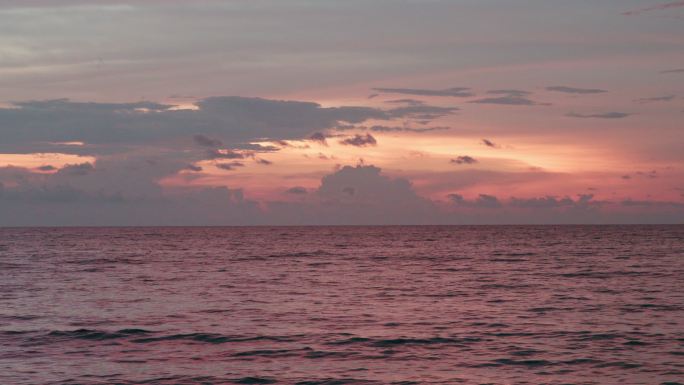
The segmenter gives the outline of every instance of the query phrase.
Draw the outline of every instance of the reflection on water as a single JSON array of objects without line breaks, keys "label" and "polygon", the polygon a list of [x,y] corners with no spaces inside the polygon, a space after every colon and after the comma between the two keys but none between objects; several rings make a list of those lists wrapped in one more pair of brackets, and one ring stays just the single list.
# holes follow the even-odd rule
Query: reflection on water
[{"label": "reflection on water", "polygon": [[0,229],[0,380],[2,384],[286,384],[314,385],[443,383],[448,384],[636,384],[684,383],[684,226],[468,227],[427,227],[140,228]]}]

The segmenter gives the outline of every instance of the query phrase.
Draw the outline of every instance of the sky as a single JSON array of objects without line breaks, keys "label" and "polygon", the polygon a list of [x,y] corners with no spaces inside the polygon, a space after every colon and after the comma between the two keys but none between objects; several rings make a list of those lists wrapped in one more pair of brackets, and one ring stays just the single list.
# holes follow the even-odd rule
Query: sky
[{"label": "sky", "polygon": [[684,1],[628,0],[200,0],[191,2],[176,0],[0,0],[0,226],[214,225],[543,224],[684,223]]}]

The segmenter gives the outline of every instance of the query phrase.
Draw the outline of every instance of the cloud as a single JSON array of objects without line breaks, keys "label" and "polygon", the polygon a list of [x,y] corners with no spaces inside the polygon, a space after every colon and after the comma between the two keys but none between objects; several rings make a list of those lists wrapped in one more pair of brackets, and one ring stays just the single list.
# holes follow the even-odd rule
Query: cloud
[{"label": "cloud", "polygon": [[223,149],[212,149],[207,152],[206,159],[243,159],[249,157],[253,157],[255,153],[251,152],[239,151]]},{"label": "cloud", "polygon": [[668,95],[666,96],[654,97],[640,98],[635,100],[635,102],[641,103],[660,102],[664,102],[671,101],[675,99],[675,95]]},{"label": "cloud", "polygon": [[191,164],[190,164],[185,167],[186,171],[187,170],[195,172],[200,172],[204,169],[200,166],[195,165]]},{"label": "cloud", "polygon": [[258,164],[263,165],[271,165],[274,163],[271,161],[266,159],[260,158],[258,158],[254,161]]},{"label": "cloud", "polygon": [[433,127],[427,127],[415,128],[403,126],[393,126],[375,125],[368,128],[372,131],[379,132],[411,132],[420,133],[434,131],[449,130],[450,127],[441,126]]},{"label": "cloud", "polygon": [[550,91],[566,93],[575,94],[596,94],[609,92],[603,89],[587,88],[579,88],[564,86],[550,86],[545,89]]},{"label": "cloud", "polygon": [[218,147],[223,145],[223,143],[219,140],[210,138],[202,134],[195,134],[193,137],[194,142],[199,145],[205,147]]},{"label": "cloud", "polygon": [[455,97],[469,97],[474,95],[470,88],[466,87],[453,87],[446,89],[426,89],[404,88],[373,88],[373,90],[378,92],[422,96],[432,96]]},{"label": "cloud", "polygon": [[53,171],[57,170],[57,168],[51,165],[45,165],[37,167],[38,170],[43,171]]},{"label": "cloud", "polygon": [[481,141],[482,144],[488,147],[493,148],[499,148],[499,146],[497,144],[490,140],[483,138]]},{"label": "cloud", "polygon": [[459,164],[459,165],[464,164],[474,164],[479,162],[474,158],[466,155],[467,156],[459,156],[455,158],[450,160],[450,163]]},{"label": "cloud", "polygon": [[0,136],[3,140],[0,146],[44,146],[48,143],[82,142],[85,146],[60,146],[65,152],[78,152],[105,153],[115,151],[128,151],[130,146],[163,144],[167,146],[181,138],[193,137],[195,144],[205,147],[218,147],[220,143],[228,143],[229,147],[238,148],[256,140],[298,140],[306,137],[313,131],[332,128],[344,122],[355,124],[371,119],[387,120],[409,115],[415,112],[397,110],[390,112],[374,108],[353,106],[343,107],[322,107],[318,103],[234,97],[213,97],[199,100],[196,110],[174,110],[168,105],[150,102],[122,103],[86,103],[69,101],[65,99],[42,101],[15,102],[13,108],[0,108]]},{"label": "cloud", "polygon": [[670,2],[663,4],[656,5],[648,7],[630,11],[624,12],[622,14],[627,16],[638,15],[646,12],[671,9],[677,8],[684,7],[684,1],[673,1],[675,2]]},{"label": "cloud", "polygon": [[319,143],[327,146],[326,136],[323,133],[317,132],[313,134],[309,137],[310,142],[311,141],[317,142]]},{"label": "cloud", "polygon": [[75,164],[70,164],[66,165],[59,170],[59,173],[62,173],[75,176],[81,176],[86,175],[92,172],[95,168],[91,163],[87,163]]},{"label": "cloud", "polygon": [[227,170],[229,171],[234,170],[238,167],[245,167],[244,163],[235,161],[234,162],[226,163],[219,163],[215,164],[216,167],[223,170]]},{"label": "cloud", "polygon": [[550,196],[531,198],[518,198],[512,197],[510,200],[509,205],[513,207],[541,209],[588,206],[595,195],[591,194],[580,194],[576,200],[574,200],[569,197],[558,198],[554,196]]},{"label": "cloud", "polygon": [[488,104],[508,105],[519,106],[524,106],[547,105],[551,105],[548,103],[544,103],[536,102],[527,98],[519,96],[510,95],[508,96],[496,97],[484,98],[470,101],[467,103]]},{"label": "cloud", "polygon": [[611,112],[592,114],[583,114],[571,112],[564,115],[568,117],[579,118],[586,118],[609,119],[620,119],[628,117],[635,114],[630,113],[618,112]]},{"label": "cloud", "polygon": [[454,193],[448,195],[449,200],[450,198],[451,203],[458,207],[479,208],[493,209],[494,208],[501,208],[502,204],[497,197],[492,195],[486,194],[479,194],[477,198],[473,200],[466,200],[463,196],[459,194]]},{"label": "cloud", "polygon": [[411,106],[418,106],[425,105],[425,102],[419,100],[413,99],[397,99],[393,100],[388,100],[383,103],[394,104],[405,104]]},{"label": "cloud", "polygon": [[286,190],[285,192],[289,194],[301,195],[309,193],[307,192],[309,191],[305,188],[300,186],[296,186]]},{"label": "cloud", "polygon": [[400,107],[388,110],[387,113],[389,118],[407,118],[425,121],[429,121],[453,114],[460,110],[458,107],[445,107],[422,105],[412,106]]},{"label": "cloud", "polygon": [[340,141],[339,143],[344,145],[348,145],[360,147],[371,146],[376,146],[377,142],[375,138],[370,134],[362,135],[357,134],[352,137],[347,138]]},{"label": "cloud", "polygon": [[491,90],[487,91],[488,94],[503,95],[505,95],[511,97],[524,97],[532,94],[531,92],[523,90],[513,89],[499,89],[495,90]]}]

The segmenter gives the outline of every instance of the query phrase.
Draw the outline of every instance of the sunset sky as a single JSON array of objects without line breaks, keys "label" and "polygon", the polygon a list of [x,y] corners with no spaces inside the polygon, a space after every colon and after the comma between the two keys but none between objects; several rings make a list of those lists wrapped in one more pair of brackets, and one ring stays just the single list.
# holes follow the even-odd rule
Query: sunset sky
[{"label": "sunset sky", "polygon": [[488,0],[285,0],[165,1],[0,0],[0,225],[174,225],[582,223],[684,223],[684,1],[630,0]]}]

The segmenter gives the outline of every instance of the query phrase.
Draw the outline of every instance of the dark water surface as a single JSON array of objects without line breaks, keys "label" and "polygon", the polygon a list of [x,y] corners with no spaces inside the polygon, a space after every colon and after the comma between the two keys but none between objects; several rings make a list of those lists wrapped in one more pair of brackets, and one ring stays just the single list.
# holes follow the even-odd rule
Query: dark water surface
[{"label": "dark water surface", "polygon": [[684,383],[684,226],[486,227],[78,228],[50,229],[0,229],[0,384],[298,384],[302,385],[389,384],[644,384]]}]

